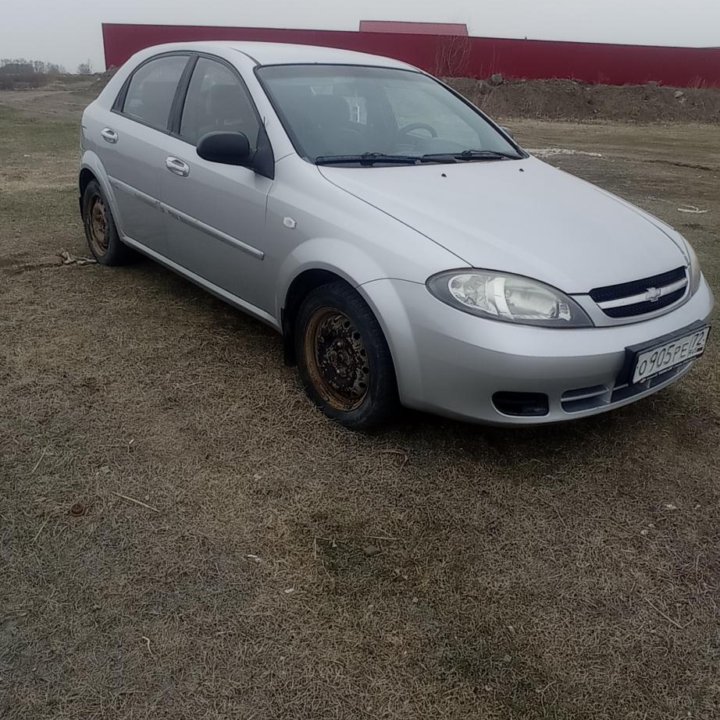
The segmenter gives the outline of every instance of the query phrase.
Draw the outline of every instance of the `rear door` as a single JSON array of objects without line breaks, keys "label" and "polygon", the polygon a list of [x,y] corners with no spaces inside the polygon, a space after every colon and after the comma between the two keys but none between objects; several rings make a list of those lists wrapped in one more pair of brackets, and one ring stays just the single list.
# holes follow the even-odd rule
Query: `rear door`
[{"label": "rear door", "polygon": [[163,171],[161,192],[167,211],[167,255],[169,259],[215,286],[261,309],[268,311],[267,266],[264,262],[267,197],[273,181],[247,168],[213,163],[200,158],[196,151],[197,142],[206,133],[216,131],[242,132],[248,137],[252,150],[256,149],[264,130],[250,94],[236,69],[218,58],[199,56],[190,79],[176,134],[162,145],[168,151],[162,159]]},{"label": "rear door", "polygon": [[165,160],[161,141],[168,136],[171,111],[179,84],[190,59],[190,53],[175,53],[154,57],[140,65],[127,80],[119,94],[111,111],[96,130],[95,147],[109,177],[119,210],[118,223],[123,234],[160,254],[165,254],[165,222],[159,199],[159,188]]}]

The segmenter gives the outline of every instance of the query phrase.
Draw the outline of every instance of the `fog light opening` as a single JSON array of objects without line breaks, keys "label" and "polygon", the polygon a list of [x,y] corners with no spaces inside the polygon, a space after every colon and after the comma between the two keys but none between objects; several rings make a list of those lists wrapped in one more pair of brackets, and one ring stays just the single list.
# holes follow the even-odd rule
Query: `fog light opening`
[{"label": "fog light opening", "polygon": [[549,401],[547,395],[540,393],[499,392],[494,394],[492,399],[494,405],[498,411],[505,415],[517,417],[541,417],[549,414]]}]

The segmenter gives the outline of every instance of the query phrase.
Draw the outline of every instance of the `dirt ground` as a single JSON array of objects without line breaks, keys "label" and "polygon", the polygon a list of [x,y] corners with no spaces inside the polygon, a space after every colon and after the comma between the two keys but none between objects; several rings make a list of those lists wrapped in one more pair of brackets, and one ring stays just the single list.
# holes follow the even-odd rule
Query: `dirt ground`
[{"label": "dirt ground", "polygon": [[[75,191],[80,95],[49,90],[44,95],[0,94],[0,716],[9,720],[78,718],[258,719],[533,719],[716,720],[720,715],[720,387],[718,333],[712,335],[707,355],[683,382],[645,401],[594,419],[543,429],[510,431],[482,428],[409,412],[384,434],[352,434],[323,419],[307,402],[292,368],[283,367],[280,339],[269,330],[149,261],[119,270],[59,261],[59,253],[86,256]],[[547,122],[504,118],[523,144],[554,163],[627,198],[675,225],[693,242],[712,286],[720,288],[720,136],[717,125]]]}]

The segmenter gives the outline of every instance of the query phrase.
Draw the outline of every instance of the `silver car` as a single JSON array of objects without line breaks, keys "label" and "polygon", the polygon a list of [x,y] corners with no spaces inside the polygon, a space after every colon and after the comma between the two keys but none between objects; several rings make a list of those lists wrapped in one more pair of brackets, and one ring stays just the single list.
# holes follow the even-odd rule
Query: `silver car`
[{"label": "silver car", "polygon": [[122,67],[83,115],[80,202],[89,248],[101,264],[118,265],[139,251],[273,327],[283,335],[286,361],[297,364],[308,394],[328,416],[351,428],[368,428],[387,420],[400,405],[472,421],[511,425],[557,422],[600,413],[652,394],[684,376],[705,348],[713,299],[690,244],[671,227],[623,200],[531,157],[501,128],[450,88],[414,67],[385,58],[325,48],[257,43],[208,42],[158,46],[138,53]]}]

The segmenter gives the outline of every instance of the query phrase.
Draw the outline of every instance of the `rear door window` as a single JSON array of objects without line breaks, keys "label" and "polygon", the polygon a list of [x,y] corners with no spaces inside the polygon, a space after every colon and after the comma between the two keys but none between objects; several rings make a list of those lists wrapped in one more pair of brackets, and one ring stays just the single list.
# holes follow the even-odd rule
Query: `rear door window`
[{"label": "rear door window", "polygon": [[126,93],[122,109],[123,114],[159,130],[167,131],[170,113],[177,87],[188,61],[188,55],[175,55],[157,58],[144,64],[132,74]]}]

